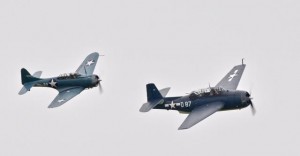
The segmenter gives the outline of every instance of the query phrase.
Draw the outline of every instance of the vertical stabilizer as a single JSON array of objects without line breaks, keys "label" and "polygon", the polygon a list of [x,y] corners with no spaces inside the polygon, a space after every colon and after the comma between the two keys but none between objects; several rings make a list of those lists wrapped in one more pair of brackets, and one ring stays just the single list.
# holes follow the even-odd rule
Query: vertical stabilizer
[{"label": "vertical stabilizer", "polygon": [[146,85],[147,91],[147,99],[148,101],[152,101],[160,99],[163,99],[163,97],[155,85],[156,84],[151,83]]},{"label": "vertical stabilizer", "polygon": [[[160,92],[157,88],[153,83],[151,83],[146,85],[147,93],[147,103],[144,103],[140,109],[140,112],[147,112],[149,111],[157,105],[159,104],[163,104],[164,103],[164,99]],[[165,89],[164,94],[166,94],[169,89],[167,89],[169,88]]]},{"label": "vertical stabilizer", "polygon": [[25,94],[28,90],[29,91],[34,84],[35,82],[33,81],[42,80],[38,77],[40,77],[42,73],[41,71],[36,72],[32,75],[24,68],[22,68],[21,71],[21,77],[23,86],[21,90],[20,90],[18,94],[21,95]]},{"label": "vertical stabilizer", "polygon": [[35,77],[34,77],[24,68],[21,69],[21,74],[22,84],[24,85],[26,83],[35,81],[40,80],[39,78]]}]

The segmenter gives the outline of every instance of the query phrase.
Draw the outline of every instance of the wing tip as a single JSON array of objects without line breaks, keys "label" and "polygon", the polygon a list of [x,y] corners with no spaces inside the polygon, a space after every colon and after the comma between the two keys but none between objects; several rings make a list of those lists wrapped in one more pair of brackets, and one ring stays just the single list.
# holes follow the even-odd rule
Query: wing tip
[{"label": "wing tip", "polygon": [[185,130],[189,128],[185,127],[181,127],[181,126],[177,129],[180,130]]},{"label": "wing tip", "polygon": [[54,106],[50,105],[47,107],[50,109],[57,107],[58,106]]},{"label": "wing tip", "polygon": [[92,56],[90,55],[95,55],[99,56],[99,53],[97,52],[93,52],[89,55]]},{"label": "wing tip", "polygon": [[48,107],[50,109],[62,106],[64,103],[59,104],[55,103],[51,103]]},{"label": "wing tip", "polygon": [[187,125],[184,123],[182,123],[178,129],[179,130],[185,130],[190,128],[194,125]]}]

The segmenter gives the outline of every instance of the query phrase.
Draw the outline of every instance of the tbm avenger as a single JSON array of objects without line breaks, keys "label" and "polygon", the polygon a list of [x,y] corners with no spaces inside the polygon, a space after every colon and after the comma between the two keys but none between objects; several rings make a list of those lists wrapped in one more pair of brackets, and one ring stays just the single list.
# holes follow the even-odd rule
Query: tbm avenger
[{"label": "tbm avenger", "polygon": [[151,83],[146,85],[147,95],[147,103],[143,104],[141,108],[140,107],[140,112],[147,112],[153,109],[157,109],[176,110],[182,113],[188,114],[187,118],[184,121],[178,129],[180,130],[189,128],[193,126],[206,118],[214,113],[218,111],[222,111],[240,109],[244,108],[250,105],[253,115],[255,114],[255,109],[253,105],[251,95],[246,91],[236,90],[244,70],[246,66],[242,59],[242,64],[234,67],[229,72],[215,87],[211,87],[194,91],[189,94],[184,96],[172,97],[165,97],[170,89],[171,88],[166,88],[159,90],[156,88],[155,84]]},{"label": "tbm avenger", "polygon": [[18,95],[23,95],[33,87],[49,87],[57,90],[59,93],[48,107],[48,108],[52,108],[57,107],[62,105],[74,97],[82,92],[83,90],[99,86],[100,92],[102,92],[102,88],[100,82],[101,80],[98,75],[93,74],[99,55],[96,51],[87,56],[80,66],[78,68],[75,73],[63,74],[57,77],[47,78],[42,79],[40,77],[42,73],[41,71],[36,72],[32,75],[24,68],[21,69],[21,76],[23,87],[20,91]]}]

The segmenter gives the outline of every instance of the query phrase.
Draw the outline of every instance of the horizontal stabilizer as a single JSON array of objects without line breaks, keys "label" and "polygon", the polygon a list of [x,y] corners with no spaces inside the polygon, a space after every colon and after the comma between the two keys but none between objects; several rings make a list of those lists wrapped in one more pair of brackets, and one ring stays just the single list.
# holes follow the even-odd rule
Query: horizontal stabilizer
[{"label": "horizontal stabilizer", "polygon": [[38,78],[40,78],[42,74],[42,71],[38,71],[36,72],[31,76]]},{"label": "horizontal stabilizer", "polygon": [[18,94],[21,95],[25,94],[28,90],[24,87],[22,87],[22,88],[19,92]]},{"label": "horizontal stabilizer", "polygon": [[170,89],[170,87],[166,88],[159,90],[160,94],[164,97],[166,97],[166,96],[168,93]]},{"label": "horizontal stabilizer", "polygon": [[149,102],[143,104],[139,111],[142,112],[148,112],[149,111],[157,105],[160,104],[161,104],[165,101],[163,99],[159,99],[157,100],[156,100]]},{"label": "horizontal stabilizer", "polygon": [[30,83],[25,83],[22,88],[19,92],[18,94],[21,95],[25,94],[28,90],[29,92],[32,87],[33,87],[34,83],[35,82],[28,82]]}]

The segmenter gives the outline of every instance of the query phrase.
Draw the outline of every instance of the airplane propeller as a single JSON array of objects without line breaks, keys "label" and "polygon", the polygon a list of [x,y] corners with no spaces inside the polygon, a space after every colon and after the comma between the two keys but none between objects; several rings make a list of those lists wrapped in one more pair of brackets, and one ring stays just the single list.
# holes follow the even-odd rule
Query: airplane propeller
[{"label": "airplane propeller", "polygon": [[252,113],[254,116],[256,114],[256,110],[252,101],[253,99],[253,97],[251,97],[251,90],[249,94],[248,91],[246,95],[249,99],[247,102],[250,104]]},{"label": "airplane propeller", "polygon": [[101,84],[100,81],[102,80],[99,80],[99,85],[98,83],[100,95],[101,94],[103,93],[103,89]]},{"label": "airplane propeller", "polygon": [[[99,93],[102,94],[103,92],[103,88],[100,82],[102,81],[98,76],[98,81]],[[101,56],[106,56],[104,55],[98,55]],[[100,73],[100,70],[99,71]]]},{"label": "airplane propeller", "polygon": [[101,95],[103,93],[103,89],[101,83],[99,82],[103,81],[99,78],[100,77],[96,75],[97,81],[97,86],[99,87],[99,91]]},{"label": "airplane propeller", "polygon": [[252,102],[250,103],[252,114],[255,115],[256,114],[256,110]]}]

